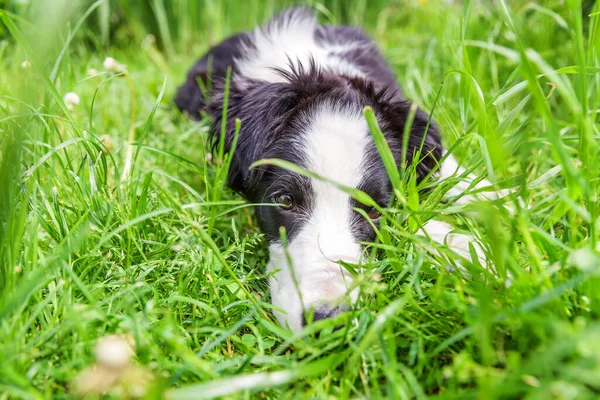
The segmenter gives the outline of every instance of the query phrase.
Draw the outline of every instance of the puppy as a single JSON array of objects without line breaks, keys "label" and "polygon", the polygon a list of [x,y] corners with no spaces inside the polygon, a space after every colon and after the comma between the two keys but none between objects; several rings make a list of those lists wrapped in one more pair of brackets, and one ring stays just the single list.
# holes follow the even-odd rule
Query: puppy
[{"label": "puppy", "polygon": [[[212,140],[218,143],[222,121],[226,70],[231,67],[225,139],[225,150],[230,151],[235,135],[235,118],[242,120],[228,179],[228,185],[254,203],[266,204],[257,208],[257,218],[269,242],[270,259],[266,271],[274,274],[270,281],[271,297],[279,322],[295,331],[302,328],[309,313],[317,320],[334,316],[357,300],[358,291],[350,289],[353,277],[340,263],[359,264],[364,257],[363,248],[359,243],[373,241],[381,213],[375,208],[366,207],[331,182],[363,191],[384,208],[391,201],[392,185],[363,115],[365,106],[371,107],[397,164],[401,164],[404,150],[407,165],[415,164],[416,179],[421,180],[438,167],[444,153],[438,128],[423,111],[417,110],[408,137],[407,148],[403,150],[403,136],[412,105],[404,99],[394,75],[372,40],[359,27],[319,25],[314,14],[306,9],[295,8],[285,11],[260,28],[231,37],[212,48],[191,70],[184,85],[180,87],[175,102],[178,108],[197,118],[205,111],[213,117]],[[451,233],[452,226],[435,221],[430,223],[430,237],[455,247],[458,253],[469,257],[469,238]],[[325,181],[273,166],[249,168],[256,160],[275,158],[289,161],[327,179]],[[464,172],[452,158],[445,157],[448,161],[436,174],[446,177]],[[456,194],[469,187],[469,182],[462,182],[462,186],[453,189]],[[285,245],[280,234],[280,227],[285,228]]]}]

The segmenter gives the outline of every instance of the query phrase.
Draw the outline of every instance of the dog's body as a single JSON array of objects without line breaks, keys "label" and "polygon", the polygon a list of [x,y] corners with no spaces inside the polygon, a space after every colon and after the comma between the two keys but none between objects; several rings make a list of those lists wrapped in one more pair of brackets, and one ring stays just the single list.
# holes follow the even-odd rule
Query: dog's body
[{"label": "dog's body", "polygon": [[[356,300],[357,292],[348,290],[353,278],[338,261],[359,265],[364,249],[359,243],[374,240],[380,214],[377,209],[363,205],[331,182],[363,191],[382,207],[386,207],[392,196],[391,184],[363,115],[365,106],[371,106],[398,166],[405,152],[407,165],[415,165],[414,172],[420,180],[437,167],[444,153],[437,128],[422,111],[417,111],[410,129],[407,148],[403,150],[403,135],[412,104],[405,101],[393,74],[374,44],[360,29],[354,27],[318,25],[313,14],[303,9],[291,9],[277,16],[262,28],[227,39],[209,51],[190,72],[175,101],[179,108],[197,117],[202,109],[214,116],[213,138],[218,139],[224,98],[224,79],[228,66],[232,70],[226,126],[225,147],[230,150],[235,134],[235,118],[241,119],[241,128],[229,176],[229,185],[255,203],[276,203],[275,207],[267,205],[258,208],[257,217],[269,241],[270,259],[267,272],[277,271],[270,283],[272,303],[282,311],[275,313],[281,323],[297,331],[305,322],[305,313],[313,308],[315,320],[329,317]],[[251,164],[263,158],[277,158],[292,162],[326,179],[317,179],[272,166],[249,169]],[[443,242],[452,229],[445,224],[436,223],[432,237]],[[197,84],[197,78],[206,81],[212,76],[213,88],[204,94]],[[468,256],[468,240],[458,240],[457,249]],[[441,175],[452,175],[459,166],[449,163],[450,169],[441,168]],[[287,244],[281,243],[280,226],[285,228]],[[365,218],[355,209],[363,209],[369,218]]]}]

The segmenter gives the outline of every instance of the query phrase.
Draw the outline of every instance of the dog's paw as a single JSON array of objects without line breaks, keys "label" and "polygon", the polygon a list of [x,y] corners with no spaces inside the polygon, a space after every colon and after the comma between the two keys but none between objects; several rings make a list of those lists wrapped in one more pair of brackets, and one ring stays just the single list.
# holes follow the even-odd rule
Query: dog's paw
[{"label": "dog's paw", "polygon": [[[456,232],[453,226],[445,222],[434,220],[429,220],[423,227],[422,232],[427,234],[431,240],[447,247],[463,259],[470,262],[477,261],[484,267],[487,267],[487,259],[483,248],[474,236]],[[471,255],[470,244],[474,248],[477,260],[473,260]],[[432,248],[428,248],[436,254],[441,255],[438,249]],[[464,261],[458,263],[464,270]]]}]

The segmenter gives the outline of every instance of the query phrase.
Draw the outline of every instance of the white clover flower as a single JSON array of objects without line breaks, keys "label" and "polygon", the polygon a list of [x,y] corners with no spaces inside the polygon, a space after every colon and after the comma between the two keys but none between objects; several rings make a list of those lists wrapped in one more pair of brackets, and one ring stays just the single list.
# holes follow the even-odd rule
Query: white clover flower
[{"label": "white clover flower", "polygon": [[115,59],[111,57],[106,57],[103,63],[103,66],[106,70],[113,71],[115,70],[118,64]]},{"label": "white clover flower", "polygon": [[98,71],[94,68],[90,68],[89,70],[88,68],[87,75],[90,77],[96,76],[98,73]]},{"label": "white clover flower", "polygon": [[78,95],[76,93],[72,92],[68,92],[63,96],[63,100],[65,104],[69,110],[73,110],[76,106],[80,104],[80,99]]},{"label": "white clover flower", "polygon": [[124,72],[125,68],[126,67],[122,64],[118,63],[115,59],[111,57],[106,57],[103,63],[103,67],[107,70],[116,73],[120,72]]},{"label": "white clover flower", "polygon": [[[110,135],[104,134],[105,135],[101,135],[98,139],[102,142],[105,147],[106,148],[102,150],[106,153],[107,153],[111,152],[113,148],[113,143],[112,139]],[[110,256],[110,252],[107,256],[108,257]]]},{"label": "white clover flower", "polygon": [[22,267],[19,265],[18,265],[14,267],[14,271],[17,275],[18,274],[22,272]]},{"label": "white clover flower", "polygon": [[31,62],[27,60],[24,60],[21,64],[21,68],[25,70],[31,68]]},{"label": "white clover flower", "polygon": [[150,34],[143,39],[142,43],[142,47],[147,49],[156,43],[156,39],[154,35]]},{"label": "white clover flower", "polygon": [[109,335],[100,339],[95,346],[96,363],[92,364],[81,371],[72,382],[72,391],[79,395],[103,396],[108,394],[118,398],[139,398],[145,396],[147,388],[153,377],[146,368],[135,365],[131,360],[134,352],[135,342],[130,334],[124,335]]},{"label": "white clover flower", "polygon": [[125,338],[114,335],[109,335],[100,339],[95,346],[95,354],[96,360],[99,365],[116,369],[122,369],[128,365],[133,355],[133,351],[132,347]]}]

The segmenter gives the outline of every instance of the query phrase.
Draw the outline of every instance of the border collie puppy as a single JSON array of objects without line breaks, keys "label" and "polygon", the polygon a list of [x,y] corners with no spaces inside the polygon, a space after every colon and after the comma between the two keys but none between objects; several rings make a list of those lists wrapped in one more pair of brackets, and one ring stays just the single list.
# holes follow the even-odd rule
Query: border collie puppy
[{"label": "border collie puppy", "polygon": [[[353,278],[339,262],[359,264],[364,254],[360,242],[373,241],[380,214],[375,208],[368,208],[334,185],[273,166],[249,169],[251,164],[261,159],[276,158],[292,162],[333,182],[365,192],[382,207],[386,207],[392,196],[391,184],[364,117],[363,108],[371,106],[398,166],[402,162],[403,135],[411,104],[404,99],[395,77],[373,41],[357,27],[319,25],[314,14],[302,7],[285,11],[260,28],[230,37],[211,49],[192,69],[175,100],[176,106],[197,118],[202,110],[213,116],[212,139],[218,143],[222,121],[225,75],[229,66],[232,70],[226,126],[225,149],[230,151],[235,135],[235,118],[241,119],[241,127],[228,178],[228,185],[254,203],[274,204],[257,207],[257,218],[269,241],[270,258],[266,272],[275,272],[270,281],[272,303],[279,310],[274,313],[282,325],[297,331],[306,323],[306,315],[312,312],[315,320],[334,316],[357,299],[357,291],[349,289]],[[426,113],[419,110],[415,115],[405,151],[408,165],[416,164],[417,179],[422,179],[437,167],[444,153],[439,132]],[[453,234],[449,225],[434,221],[426,224],[433,239],[447,244],[469,259],[469,238]],[[463,172],[451,157],[441,167],[441,176]],[[213,81],[212,89],[203,93],[197,81]],[[281,243],[280,226],[285,228],[287,244]],[[363,209],[370,220],[363,217],[356,209]],[[467,187],[455,188],[455,194]]]}]

